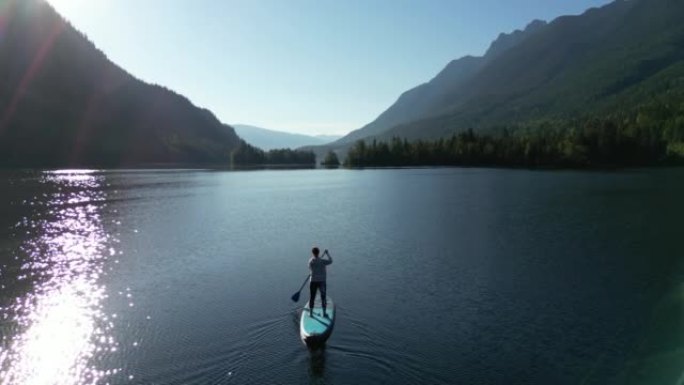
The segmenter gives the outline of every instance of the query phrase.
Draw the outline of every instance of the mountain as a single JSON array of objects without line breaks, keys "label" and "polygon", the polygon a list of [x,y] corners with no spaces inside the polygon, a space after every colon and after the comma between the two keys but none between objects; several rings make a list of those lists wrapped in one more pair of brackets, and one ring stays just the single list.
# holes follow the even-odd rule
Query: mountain
[{"label": "mountain", "polygon": [[0,7],[0,165],[27,167],[106,166],[149,164],[172,164],[228,163],[231,153],[239,144],[239,139],[232,128],[221,124],[210,111],[196,107],[186,98],[160,86],[141,82],[113,63],[84,36],[63,19],[49,4],[42,0],[2,0]]},{"label": "mountain", "polygon": [[485,65],[498,57],[507,50],[515,46],[544,27],[546,23],[536,19],[523,30],[517,30],[510,34],[501,34],[491,45],[484,56],[480,57],[467,56],[450,62],[446,67],[431,80],[403,93],[396,102],[372,122],[340,139],[336,144],[351,143],[359,139],[380,134],[397,125],[417,120],[432,113],[453,95],[467,91],[461,87],[476,75]]},{"label": "mountain", "polygon": [[591,9],[579,16],[563,16],[549,23],[532,22],[525,30],[499,36],[482,58],[466,57],[452,62],[432,80],[405,93],[373,122],[336,142],[335,146],[343,146],[356,139],[374,137],[385,140],[394,137],[413,139],[432,139],[449,136],[470,128],[484,132],[504,126],[523,126],[541,121],[570,120],[579,116],[611,114],[618,110],[636,110],[643,102],[659,95],[676,93],[681,96],[684,73],[684,3],[680,0],[617,0],[603,7]]},{"label": "mountain", "polygon": [[234,124],[232,126],[238,135],[249,143],[264,150],[287,148],[293,149],[305,146],[322,145],[336,140],[340,138],[339,136],[310,136],[276,131],[248,125]]},{"label": "mountain", "polygon": [[315,135],[314,138],[318,139],[326,143],[332,142],[340,139],[344,136],[340,135]]}]

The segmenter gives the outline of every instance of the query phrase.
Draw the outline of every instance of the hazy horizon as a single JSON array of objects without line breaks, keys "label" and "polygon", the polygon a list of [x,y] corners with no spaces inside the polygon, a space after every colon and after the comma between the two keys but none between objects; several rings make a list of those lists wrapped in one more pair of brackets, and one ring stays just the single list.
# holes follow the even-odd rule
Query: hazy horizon
[{"label": "hazy horizon", "polygon": [[551,20],[561,15],[580,14],[589,8],[608,4],[608,0],[584,0],[572,2],[551,3],[540,0],[516,0],[504,4],[491,0],[476,3],[439,1],[420,2],[379,0],[369,4],[358,1],[342,2],[301,0],[291,4],[273,0],[256,2],[242,1],[217,2],[206,0],[191,4],[186,2],[153,0],[138,3],[131,0],[48,0],[56,10],[82,32],[114,62],[144,81],[162,85],[184,95],[197,105],[209,109],[223,122],[239,122],[272,130],[308,135],[343,135],[372,121],[405,91],[431,79],[450,61],[466,55],[481,55],[498,35],[522,28],[534,19]]}]

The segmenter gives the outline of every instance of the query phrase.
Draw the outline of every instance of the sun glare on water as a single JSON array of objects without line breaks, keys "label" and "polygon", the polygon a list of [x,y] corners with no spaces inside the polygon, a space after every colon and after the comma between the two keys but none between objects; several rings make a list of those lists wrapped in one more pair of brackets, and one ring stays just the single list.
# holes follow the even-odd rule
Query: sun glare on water
[{"label": "sun glare on water", "polygon": [[46,199],[26,203],[46,206],[47,215],[35,215],[23,221],[20,230],[33,229],[22,246],[20,258],[23,262],[18,280],[32,282],[31,289],[16,298],[9,307],[0,308],[0,319],[15,328],[7,338],[4,334],[0,346],[0,385],[21,384],[96,384],[109,374],[116,373],[118,369],[105,371],[92,366],[92,358],[97,354],[116,350],[116,343],[109,334],[113,326],[102,311],[103,301],[106,297],[105,289],[99,281],[104,269],[103,263],[108,253],[107,244],[109,237],[104,230],[100,216],[104,194],[101,190],[102,177],[88,171],[45,172],[41,180],[52,192]]},{"label": "sun glare on water", "polygon": [[96,329],[92,310],[89,303],[92,297],[84,298],[81,287],[89,290],[88,283],[81,282],[63,287],[56,292],[39,299],[26,320],[29,325],[27,330],[15,343],[13,347],[15,359],[3,384],[17,383],[32,384],[70,384],[79,383],[79,379],[96,378],[98,373],[86,373],[87,367],[83,361],[93,354],[95,348],[90,340]]}]

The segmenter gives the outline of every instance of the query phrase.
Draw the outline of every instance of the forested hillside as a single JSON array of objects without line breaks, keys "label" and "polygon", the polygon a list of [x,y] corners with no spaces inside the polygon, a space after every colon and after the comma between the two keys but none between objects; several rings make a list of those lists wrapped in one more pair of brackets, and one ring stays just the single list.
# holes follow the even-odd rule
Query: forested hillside
[{"label": "forested hillside", "polygon": [[[354,132],[355,138],[365,140],[364,144],[357,143],[350,151],[348,165],[375,165],[388,163],[387,158],[396,159],[388,164],[457,164],[581,166],[670,164],[684,154],[684,22],[684,2],[673,0],[618,0],[602,8],[590,10],[581,15],[561,17],[548,24],[538,24],[530,31],[519,31],[512,43],[498,49],[495,56],[475,70],[461,70],[466,78],[426,106],[421,104],[422,116],[370,135],[363,135],[364,129]],[[384,114],[404,108],[414,111],[413,107],[401,106],[402,98]],[[338,149],[350,146],[341,139]],[[384,148],[395,149],[390,157]]]}]

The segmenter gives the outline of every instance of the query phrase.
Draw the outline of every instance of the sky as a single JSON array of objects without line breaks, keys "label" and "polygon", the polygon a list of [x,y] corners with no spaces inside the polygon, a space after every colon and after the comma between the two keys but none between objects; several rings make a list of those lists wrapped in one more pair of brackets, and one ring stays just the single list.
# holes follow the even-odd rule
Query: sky
[{"label": "sky", "polygon": [[523,28],[534,19],[551,20],[562,15],[580,14],[587,9],[608,4],[609,0],[155,0],[48,0],[56,9],[114,62],[143,81],[162,85],[188,97],[195,105],[211,110],[223,123],[252,125],[282,131],[306,134],[345,134],[370,122],[386,109],[405,91],[430,80],[452,60],[467,55],[482,55],[497,35]]}]

